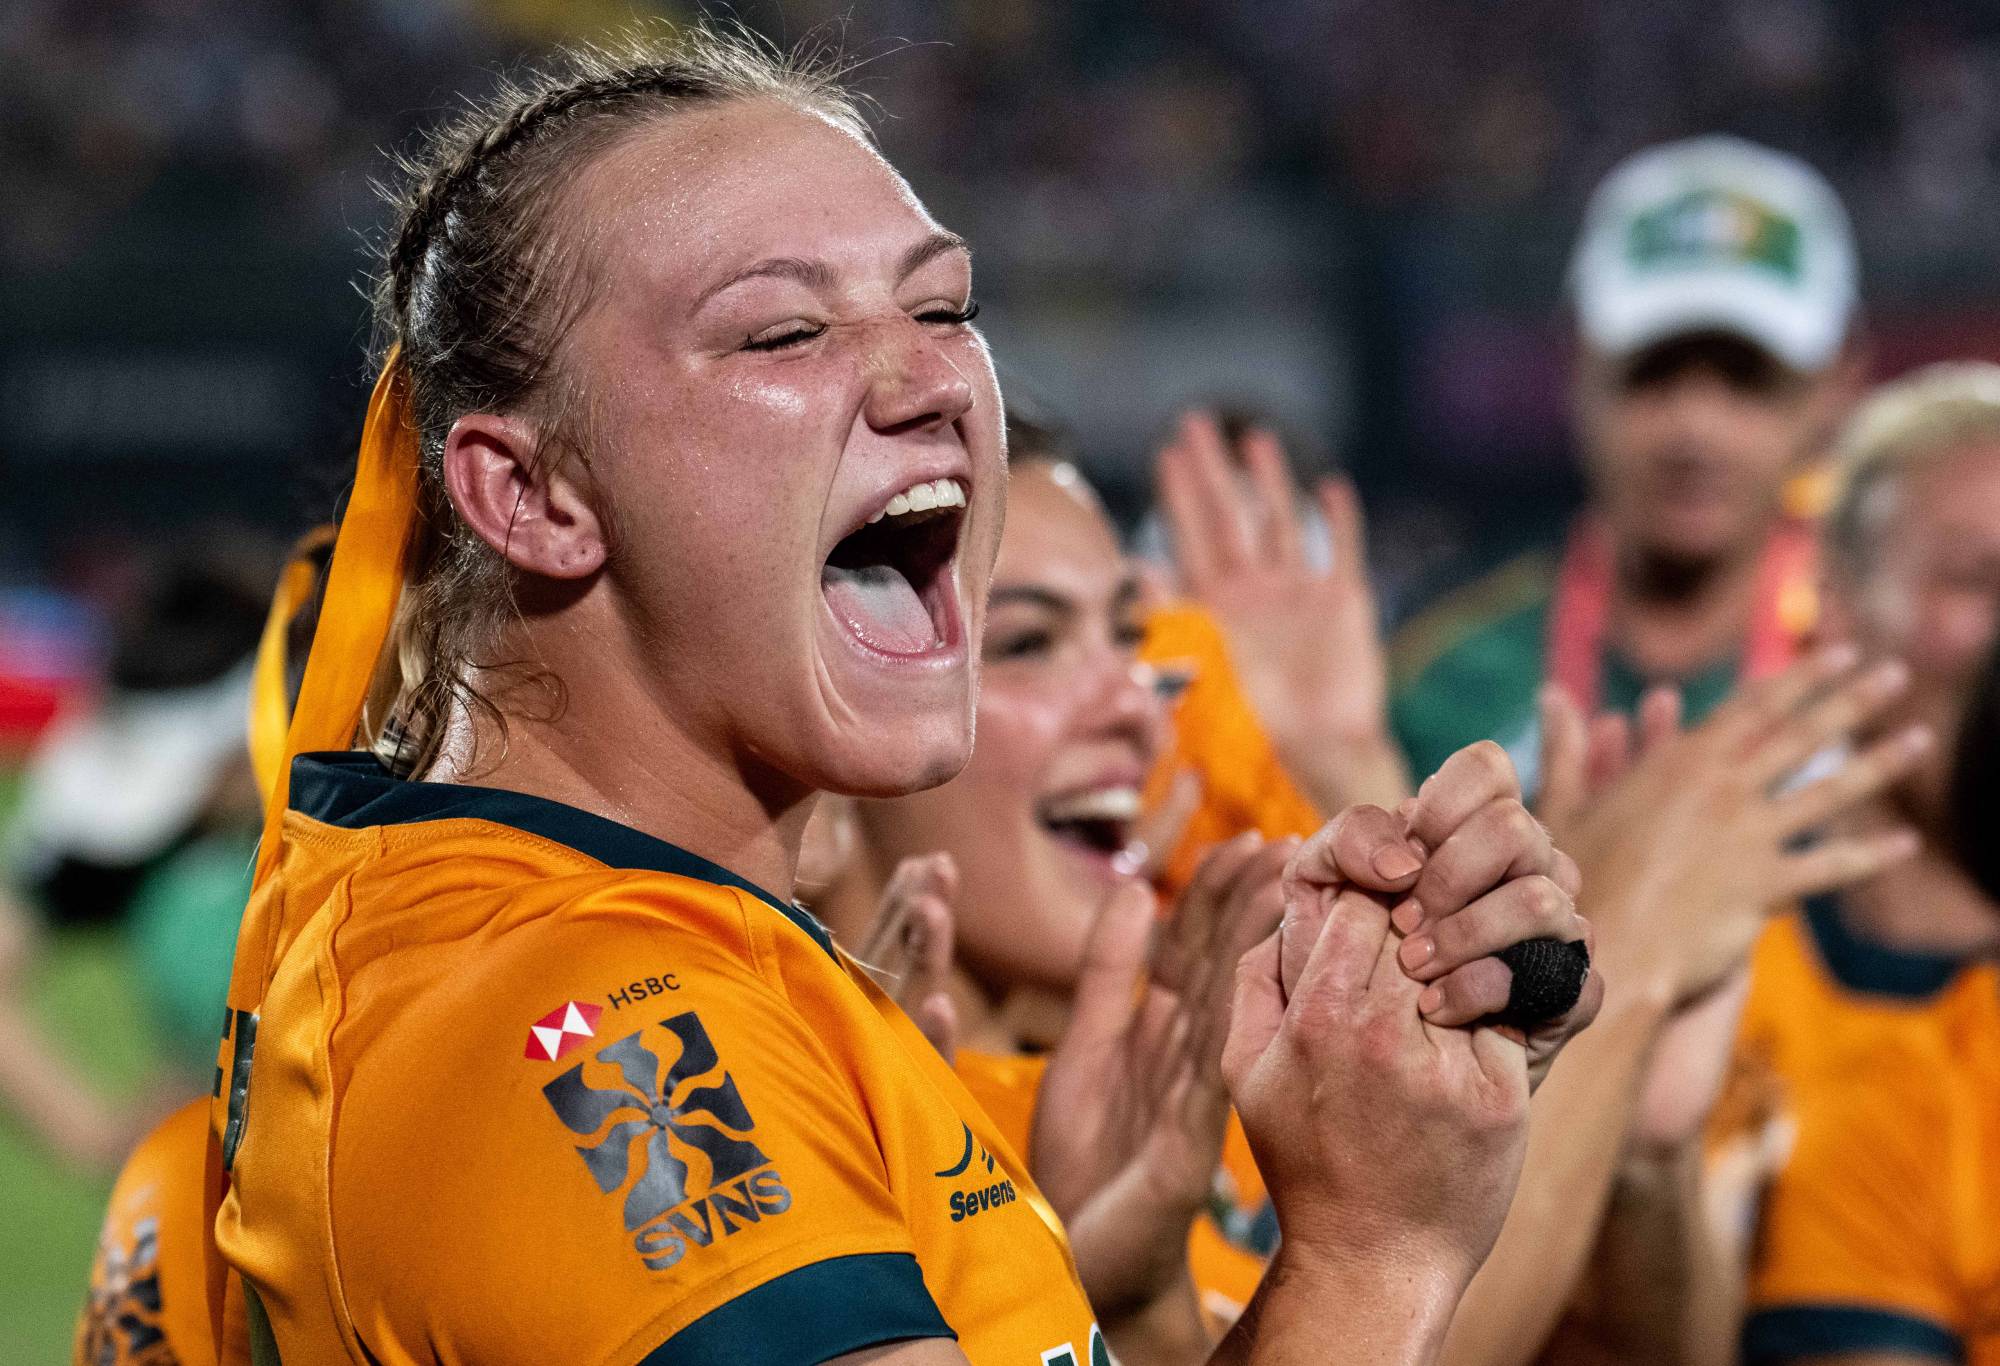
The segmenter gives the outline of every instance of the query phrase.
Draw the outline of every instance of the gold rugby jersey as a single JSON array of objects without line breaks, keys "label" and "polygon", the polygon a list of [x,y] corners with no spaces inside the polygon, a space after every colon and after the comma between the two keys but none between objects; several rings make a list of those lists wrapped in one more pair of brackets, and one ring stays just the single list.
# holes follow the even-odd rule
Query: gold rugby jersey
[{"label": "gold rugby jersey", "polygon": [[[1768,926],[1752,959],[1752,987],[1739,1037],[1732,1091],[1753,1093],[1797,1132],[1792,1149],[1763,1192],[1752,1249],[1743,1359],[1754,1366],[1872,1352],[2000,1366],[2000,1016],[2000,976],[1991,964],[1889,948],[1851,929],[1838,896],[1819,897]],[[1749,1106],[1726,1094],[1717,1119],[1724,1130],[1743,1127]]]},{"label": "gold rugby jersey", "polygon": [[1081,1363],[1108,1360],[1058,1222],[993,1125],[919,1032],[806,914],[689,852],[575,808],[514,792],[393,779],[368,754],[305,755],[294,764],[279,880],[296,935],[284,949],[252,1028],[247,1078],[224,1134],[230,1184],[215,1229],[221,1253],[245,1287],[254,1358],[287,1362],[673,1363],[818,1360],[892,1341],[954,1335],[973,1363]]}]

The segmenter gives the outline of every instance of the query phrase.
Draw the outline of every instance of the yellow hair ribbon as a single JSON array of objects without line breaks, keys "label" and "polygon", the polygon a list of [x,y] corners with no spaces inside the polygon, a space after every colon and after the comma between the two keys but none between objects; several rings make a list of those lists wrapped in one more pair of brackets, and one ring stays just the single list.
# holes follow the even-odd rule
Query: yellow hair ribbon
[{"label": "yellow hair ribbon", "polygon": [[298,699],[269,792],[264,839],[259,854],[255,882],[262,883],[276,863],[282,817],[288,800],[290,764],[300,753],[349,747],[353,742],[379,657],[389,635],[402,587],[415,518],[419,447],[409,407],[408,380],[399,351],[392,351],[374,389],[359,449],[355,483],[336,540],[324,599]]},{"label": "yellow hair ribbon", "polygon": [[258,790],[269,798],[282,766],[291,719],[287,683],[289,668],[289,637],[294,623],[319,582],[319,568],[314,558],[334,540],[338,528],[326,524],[307,533],[294,547],[277,585],[259,644],[252,682],[248,724],[250,752]]}]

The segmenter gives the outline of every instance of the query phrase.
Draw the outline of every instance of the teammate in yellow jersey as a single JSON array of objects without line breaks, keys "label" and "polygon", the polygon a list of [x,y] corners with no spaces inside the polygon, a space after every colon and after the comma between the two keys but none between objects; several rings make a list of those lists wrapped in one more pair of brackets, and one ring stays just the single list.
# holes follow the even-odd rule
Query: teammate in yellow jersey
[{"label": "teammate in yellow jersey", "polygon": [[73,1358],[74,1366],[208,1366],[216,1360],[204,1274],[204,1229],[201,1174],[208,1128],[208,1102],[204,1097],[177,1110],[145,1137],[127,1160],[113,1189],[92,1270],[89,1294],[78,1327]]},{"label": "teammate in yellow jersey", "polygon": [[1775,926],[1759,951],[1739,1070],[1766,1076],[1771,1108],[1795,1136],[1761,1203],[1744,1348],[1750,1362],[2000,1360],[2000,1243],[1993,1235],[2000,1198],[1991,1170],[2000,1132],[2000,980],[2000,909],[1955,860],[1946,800],[1960,715],[1995,641],[2000,614],[2000,366],[1963,364],[1925,370],[1878,391],[1858,413],[1840,445],[1842,486],[1828,524],[1827,628],[1832,635],[1908,659],[1912,684],[1885,723],[1926,722],[1942,742],[1861,819],[1876,826],[1904,821],[1922,836],[1915,858]]},{"label": "teammate in yellow jersey", "polygon": [[[1106,1354],[1059,1225],[992,1125],[925,1040],[791,900],[802,833],[821,789],[886,798],[946,781],[969,757],[979,642],[1005,484],[998,391],[969,303],[969,254],[916,203],[828,77],[701,35],[630,58],[583,56],[443,133],[412,177],[380,292],[386,361],[286,750],[317,749],[281,772],[237,962],[215,1161],[228,1182],[215,1230],[251,1341],[223,1343],[223,1360],[1096,1362]],[[1278,1262],[1218,1359],[1290,1361],[1322,1352],[1329,1330],[1371,1361],[1426,1361],[1506,1209],[1520,1158],[1528,1081],[1602,996],[1594,973],[1568,1017],[1521,1035],[1460,1027],[1506,1003],[1484,958],[1542,927],[1525,907],[1574,892],[1573,869],[1521,812],[1510,769],[1490,746],[1455,759],[1404,813],[1352,807],[1306,844],[1286,869],[1284,924],[1237,967],[1221,1065],[1287,1236]],[[1223,1029],[1207,985],[1182,997],[1098,992],[1073,1013],[1061,1173],[1095,1190],[1146,1189],[1151,1139],[1184,1126],[1143,1068],[1177,1029]],[[1456,869],[1462,900],[1429,908],[1472,961],[1423,987],[1398,962],[1390,907],[1437,868]],[[1098,926],[1097,961],[1139,983],[1152,908],[1123,896]],[[391,756],[339,749],[357,724]]]}]

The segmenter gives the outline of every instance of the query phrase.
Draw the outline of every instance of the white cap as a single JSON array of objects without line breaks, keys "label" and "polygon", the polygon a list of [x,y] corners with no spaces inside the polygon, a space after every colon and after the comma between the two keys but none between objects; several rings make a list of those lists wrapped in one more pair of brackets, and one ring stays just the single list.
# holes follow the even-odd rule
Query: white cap
[{"label": "white cap", "polygon": [[1830,185],[1805,162],[1736,137],[1712,135],[1654,147],[1628,158],[1608,175],[1591,197],[1570,271],[1583,339],[1596,349],[1618,357],[1681,334],[1714,329],[1743,336],[1798,371],[1819,371],[1834,359],[1846,336],[1857,298],[1857,260],[1849,219]]}]

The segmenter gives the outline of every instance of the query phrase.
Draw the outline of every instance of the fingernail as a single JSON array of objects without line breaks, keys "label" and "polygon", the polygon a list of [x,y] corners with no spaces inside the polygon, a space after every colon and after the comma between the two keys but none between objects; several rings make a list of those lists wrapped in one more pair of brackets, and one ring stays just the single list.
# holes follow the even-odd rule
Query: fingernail
[{"label": "fingernail", "polygon": [[1428,936],[1417,936],[1404,939],[1398,950],[1398,959],[1406,971],[1413,971],[1425,965],[1435,956],[1435,941]]},{"label": "fingernail", "polygon": [[1373,868],[1381,877],[1392,881],[1404,878],[1418,871],[1422,864],[1406,847],[1399,845],[1389,845],[1377,852],[1372,861]]},{"label": "fingernail", "polygon": [[1418,999],[1419,1011],[1424,1014],[1431,1014],[1438,1010],[1443,1004],[1444,996],[1442,989],[1436,986],[1431,986],[1421,993]]},{"label": "fingernail", "polygon": [[1422,905],[1412,896],[1406,899],[1393,909],[1391,913],[1392,922],[1398,931],[1406,936],[1413,934],[1423,925],[1425,917]]},{"label": "fingernail", "polygon": [[1934,746],[1934,735],[1927,725],[1918,724],[1911,727],[1901,736],[1901,747],[1907,755],[1914,757],[1928,752]]},{"label": "fingernail", "polygon": [[1856,646],[1848,642],[1841,642],[1829,646],[1821,652],[1820,661],[1828,671],[1843,671],[1852,667],[1859,661],[1859,652]]}]

